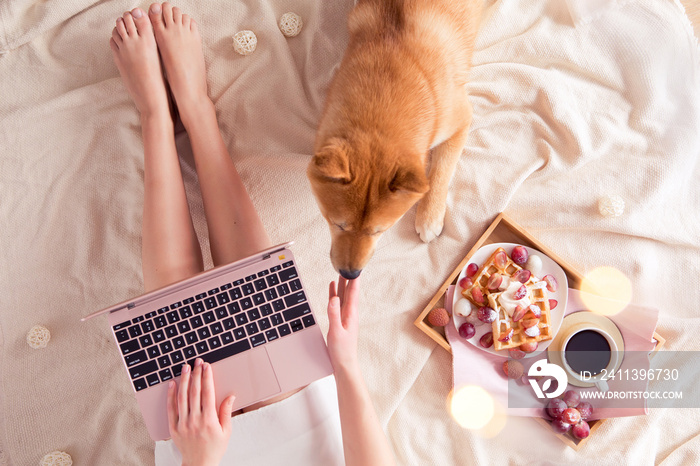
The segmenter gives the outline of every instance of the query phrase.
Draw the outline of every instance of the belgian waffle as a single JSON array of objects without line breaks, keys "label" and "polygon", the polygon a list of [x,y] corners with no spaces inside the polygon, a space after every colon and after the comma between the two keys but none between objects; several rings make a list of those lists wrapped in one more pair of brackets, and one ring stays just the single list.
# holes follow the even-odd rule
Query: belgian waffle
[{"label": "belgian waffle", "polygon": [[[493,292],[486,287],[490,278],[495,272],[510,278],[522,268],[514,263],[503,247],[498,247],[474,275],[472,286],[462,291],[462,295],[472,303],[479,307],[487,304],[497,312],[497,319],[492,323],[494,344],[494,350],[516,348],[524,343],[544,341],[552,339],[553,335],[548,295],[546,289],[546,282],[537,280],[532,274],[525,284],[527,289],[527,297],[531,304],[536,305],[540,308],[541,314],[538,326],[540,330],[540,335],[533,337],[527,336],[519,322],[514,322],[503,307],[499,303],[498,299],[503,292]],[[484,302],[479,303],[474,299],[473,292],[477,287],[483,295]],[[496,255],[500,252],[505,252],[506,262],[502,265],[497,264]],[[497,340],[507,333],[513,328],[513,334],[510,340],[503,342]]]},{"label": "belgian waffle", "polygon": [[[532,277],[526,285],[528,291],[527,296],[530,302],[540,308],[541,314],[538,324],[540,334],[534,338],[526,335],[520,322],[514,322],[502,306],[498,305],[498,298],[502,293],[492,293],[488,295],[489,304],[497,313],[497,318],[492,324],[494,345],[494,349],[498,351],[505,349],[517,348],[524,343],[545,341],[553,339],[553,333],[548,296],[546,288],[546,283],[543,281],[532,282]],[[513,328],[513,334],[510,340],[504,342],[498,341],[502,336],[508,333]]]},{"label": "belgian waffle", "polygon": [[[487,301],[487,296],[491,293],[487,287],[488,280],[494,273],[498,273],[510,277],[522,268],[514,263],[510,257],[502,247],[498,247],[492,254],[478,271],[472,279],[473,283],[471,287],[463,290],[462,295],[476,306],[480,307],[486,305]],[[498,266],[495,259],[496,255],[501,251],[505,253],[507,259],[504,266]],[[484,298],[484,303],[478,303],[473,297],[473,289],[479,288]]]}]

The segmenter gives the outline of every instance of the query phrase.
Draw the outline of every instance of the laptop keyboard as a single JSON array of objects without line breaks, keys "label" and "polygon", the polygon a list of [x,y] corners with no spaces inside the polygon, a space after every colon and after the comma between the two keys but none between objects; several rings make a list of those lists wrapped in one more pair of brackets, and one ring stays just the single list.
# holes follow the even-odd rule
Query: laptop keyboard
[{"label": "laptop keyboard", "polygon": [[206,362],[213,363],[286,336],[316,324],[292,261],[282,264],[164,307],[113,326],[120,349],[127,366],[134,388],[138,391],[179,376],[185,363],[193,365],[196,358],[202,358]]}]

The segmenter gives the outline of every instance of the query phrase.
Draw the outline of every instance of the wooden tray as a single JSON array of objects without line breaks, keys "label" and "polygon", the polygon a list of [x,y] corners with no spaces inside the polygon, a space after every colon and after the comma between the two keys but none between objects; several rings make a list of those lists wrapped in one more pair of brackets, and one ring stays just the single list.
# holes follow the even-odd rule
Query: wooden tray
[{"label": "wooden tray", "polygon": [[[503,213],[500,213],[442,285],[414,322],[417,327],[445,349],[452,352],[444,333],[444,327],[436,328],[430,325],[427,319],[428,312],[437,307],[444,307],[444,297],[450,285],[456,284],[456,280],[461,271],[468,263],[474,253],[486,244],[505,242],[521,244],[538,250],[559,264],[565,272],[567,276],[569,288],[580,289],[583,275],[532,236],[523,228]],[[564,434],[559,434],[553,431],[549,422],[541,418],[534,418],[566,444],[575,450],[579,450],[605,420],[596,420],[589,422],[590,434],[586,439],[576,439],[570,433]],[[658,334],[654,333],[656,344],[654,351],[658,351],[665,344],[665,339]]]}]

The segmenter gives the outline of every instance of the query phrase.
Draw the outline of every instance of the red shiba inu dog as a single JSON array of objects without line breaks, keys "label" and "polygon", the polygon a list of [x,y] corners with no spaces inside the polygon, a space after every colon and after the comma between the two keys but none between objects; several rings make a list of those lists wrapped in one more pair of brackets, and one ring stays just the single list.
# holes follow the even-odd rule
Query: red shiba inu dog
[{"label": "red shiba inu dog", "polygon": [[[448,186],[465,143],[472,118],[472,111],[466,88],[472,53],[481,14],[482,0],[361,0],[349,16],[350,40],[341,65],[331,84],[317,135],[314,155],[308,167],[308,176],[322,214],[329,223],[332,235],[331,258],[334,267],[346,279],[356,278],[371,257],[378,238],[418,201],[415,228],[423,241],[429,242],[442,232]],[[432,158],[428,172],[429,152]]]}]

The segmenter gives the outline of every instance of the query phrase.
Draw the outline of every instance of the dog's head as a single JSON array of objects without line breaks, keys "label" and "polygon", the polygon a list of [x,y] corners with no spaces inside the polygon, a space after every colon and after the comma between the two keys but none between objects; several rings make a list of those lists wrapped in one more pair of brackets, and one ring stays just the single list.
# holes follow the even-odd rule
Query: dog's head
[{"label": "dog's head", "polygon": [[428,191],[429,186],[420,154],[411,154],[380,144],[378,138],[348,139],[334,137],[325,141],[317,150],[308,167],[308,176],[319,207],[329,225],[332,239],[331,250],[331,260],[334,267],[346,279],[355,279],[374,253],[375,245],[382,233],[394,224],[415,203]]}]

